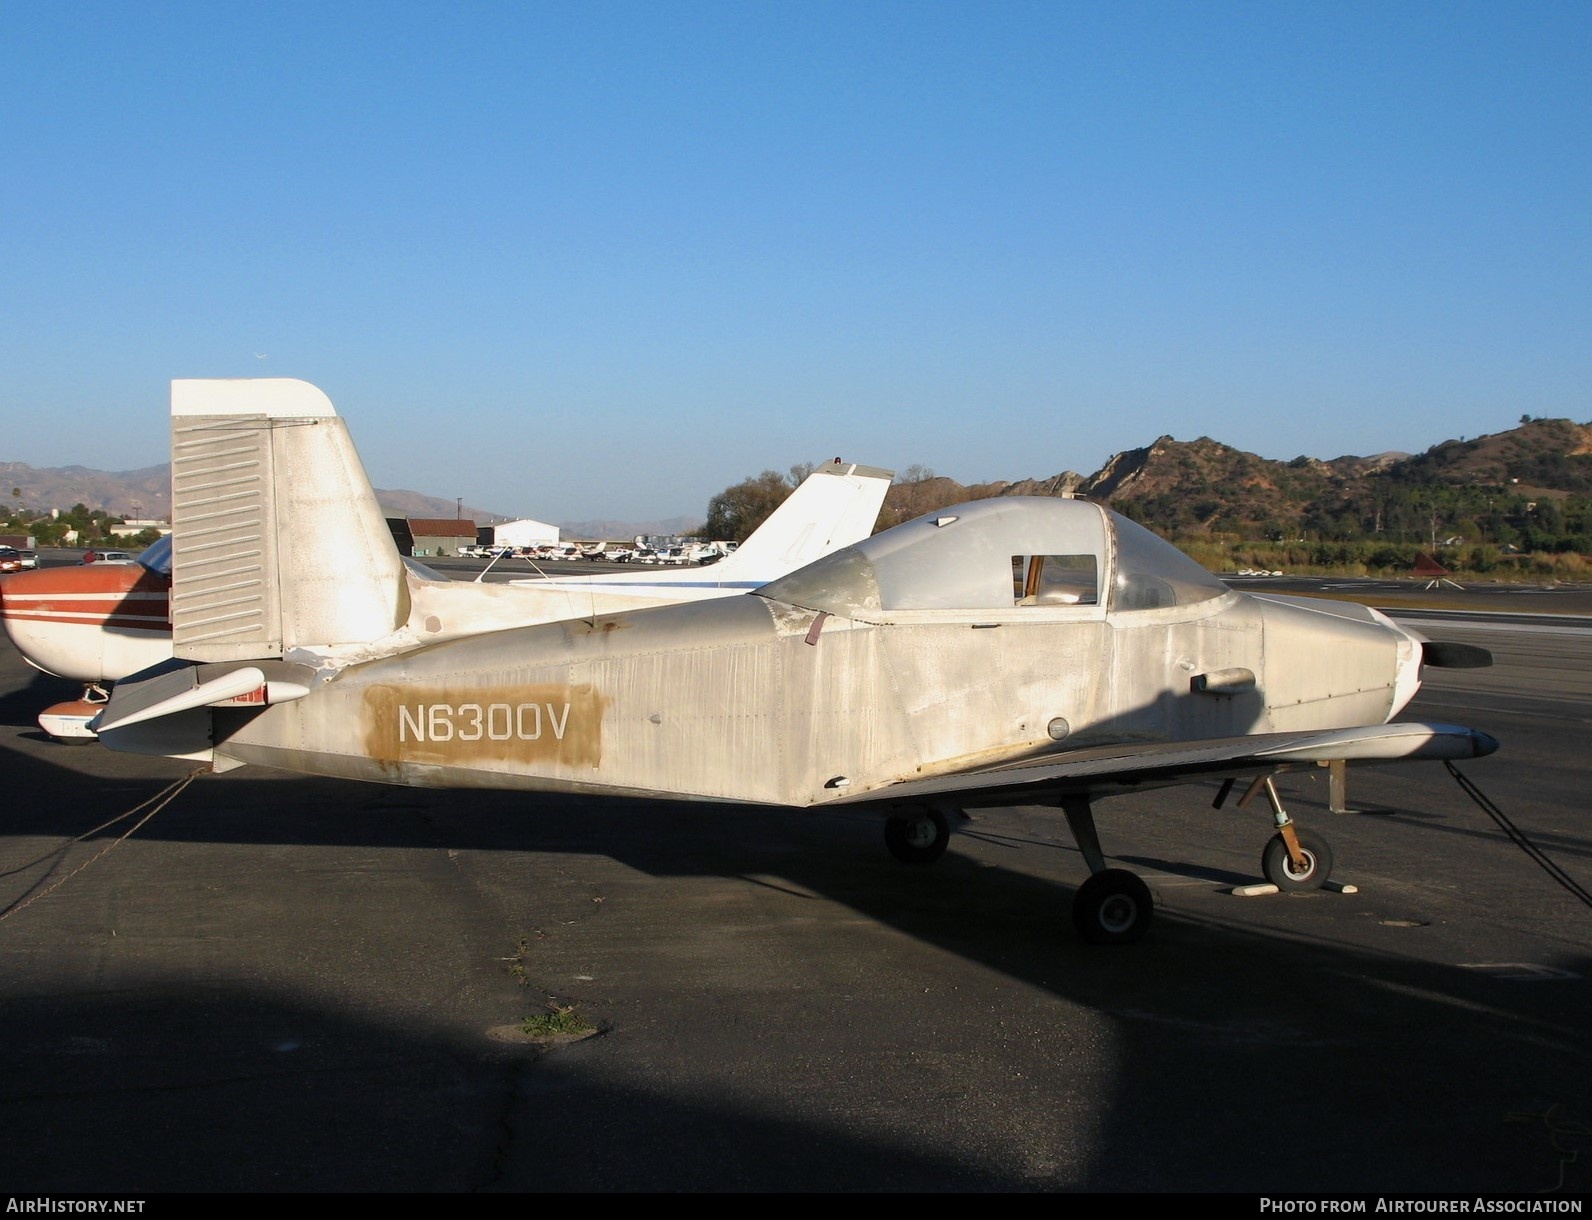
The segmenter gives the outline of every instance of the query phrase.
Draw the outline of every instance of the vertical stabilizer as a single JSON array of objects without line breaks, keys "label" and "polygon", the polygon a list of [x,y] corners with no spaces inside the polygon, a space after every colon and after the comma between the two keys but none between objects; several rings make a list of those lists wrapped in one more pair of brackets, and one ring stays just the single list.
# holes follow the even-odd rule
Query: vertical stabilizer
[{"label": "vertical stabilizer", "polygon": [[196,661],[228,661],[282,656],[296,648],[328,649],[380,640],[404,622],[408,609],[403,569],[389,530],[345,425],[322,390],[294,379],[173,380],[172,385],[173,644],[176,657]]}]

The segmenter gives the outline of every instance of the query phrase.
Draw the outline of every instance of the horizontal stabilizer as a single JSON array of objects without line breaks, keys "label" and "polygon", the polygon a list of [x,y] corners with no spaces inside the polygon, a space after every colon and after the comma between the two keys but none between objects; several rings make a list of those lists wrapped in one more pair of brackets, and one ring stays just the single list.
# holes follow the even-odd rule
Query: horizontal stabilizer
[{"label": "horizontal stabilizer", "polygon": [[265,684],[265,675],[259,667],[246,666],[216,677],[201,681],[199,667],[189,667],[165,673],[143,681],[118,685],[112,700],[92,724],[96,732],[103,733],[179,712],[245,696],[262,689]]},{"label": "horizontal stabilizer", "polygon": [[112,731],[197,708],[225,706],[238,707],[263,707],[290,701],[308,694],[315,680],[314,670],[290,662],[264,661],[252,665],[194,664],[117,683],[109,702],[93,723],[98,732]]}]

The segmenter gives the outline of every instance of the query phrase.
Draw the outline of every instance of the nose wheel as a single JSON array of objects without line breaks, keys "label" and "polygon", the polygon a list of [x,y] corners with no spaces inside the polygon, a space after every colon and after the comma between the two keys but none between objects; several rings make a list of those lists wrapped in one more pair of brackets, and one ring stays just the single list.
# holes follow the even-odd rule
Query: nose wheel
[{"label": "nose wheel", "polygon": [[[1262,873],[1281,892],[1302,893],[1322,888],[1330,877],[1334,862],[1331,848],[1325,837],[1314,831],[1300,828],[1289,818],[1271,775],[1255,778],[1239,802],[1241,808],[1262,792],[1271,806],[1277,832],[1266,844],[1262,854]],[[1342,774],[1333,779],[1335,805],[1341,804]],[[1221,807],[1234,781],[1228,779],[1217,798],[1214,807]]]},{"label": "nose wheel", "polygon": [[1262,854],[1262,871],[1267,880],[1284,892],[1305,892],[1321,888],[1329,878],[1333,863],[1332,851],[1326,839],[1315,832],[1290,826],[1297,845],[1297,861],[1282,831],[1275,835],[1267,843]]}]

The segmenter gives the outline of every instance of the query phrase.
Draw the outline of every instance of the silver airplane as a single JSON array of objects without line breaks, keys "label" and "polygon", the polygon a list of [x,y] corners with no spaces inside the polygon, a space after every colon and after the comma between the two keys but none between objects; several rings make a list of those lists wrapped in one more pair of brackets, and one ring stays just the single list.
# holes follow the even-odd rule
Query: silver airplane
[{"label": "silver airplane", "polygon": [[94,724],[108,748],[206,761],[216,772],[250,764],[378,783],[712,801],[804,809],[841,804],[878,813],[890,853],[909,864],[938,859],[965,810],[998,805],[1051,805],[1062,811],[1090,873],[1073,898],[1073,925],[1092,944],[1136,941],[1152,922],[1153,894],[1137,874],[1106,864],[1093,805],[1113,793],[1198,780],[1249,778],[1270,797],[1276,831],[1261,854],[1264,875],[1293,892],[1324,885],[1333,865],[1327,840],[1291,821],[1269,778],[1289,768],[1480,757],[1498,748],[1491,736],[1458,725],[1394,720],[1419,689],[1423,664],[1486,665],[1485,650],[1429,643],[1370,607],[1234,591],[1149,531],[1091,501],[1013,497],[958,504],[854,543],[747,593],[699,603],[587,614],[552,623],[459,631],[450,625],[446,591],[414,583],[397,555],[344,423],[315,387],[265,393],[244,382],[173,382],[173,667],[122,680]]}]

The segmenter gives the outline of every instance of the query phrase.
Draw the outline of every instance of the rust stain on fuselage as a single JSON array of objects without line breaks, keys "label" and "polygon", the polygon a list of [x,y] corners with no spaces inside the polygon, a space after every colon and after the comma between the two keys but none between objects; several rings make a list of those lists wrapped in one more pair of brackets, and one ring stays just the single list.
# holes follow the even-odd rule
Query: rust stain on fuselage
[{"label": "rust stain on fuselage", "polygon": [[593,768],[602,760],[602,720],[607,701],[590,684],[564,685],[425,687],[376,683],[362,692],[365,750],[377,762],[437,765],[526,764],[529,769],[546,770],[549,766]]}]

